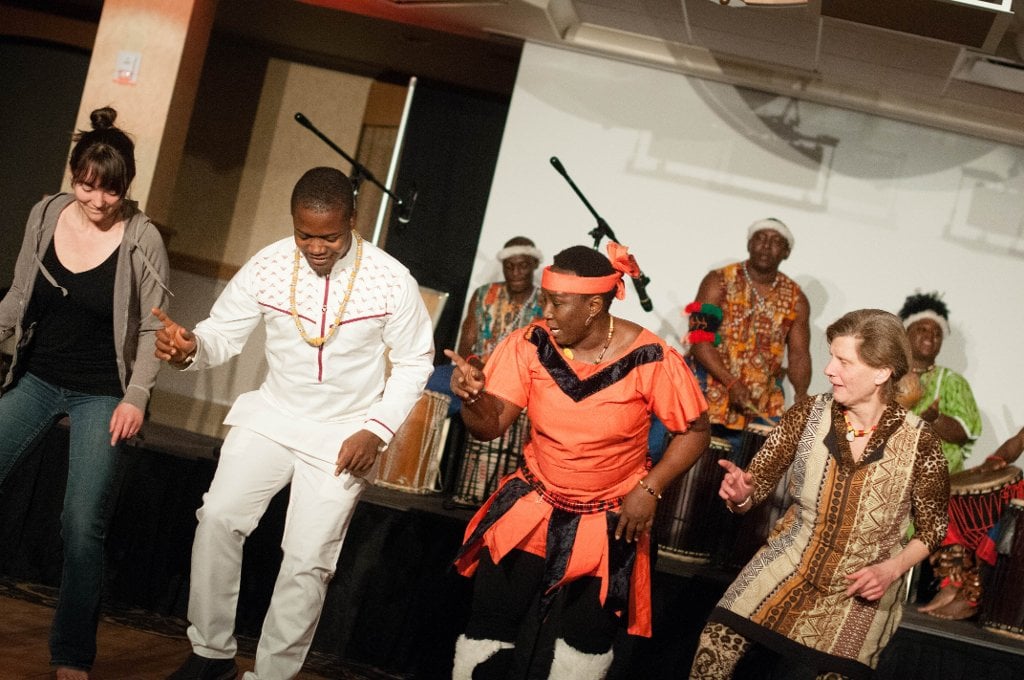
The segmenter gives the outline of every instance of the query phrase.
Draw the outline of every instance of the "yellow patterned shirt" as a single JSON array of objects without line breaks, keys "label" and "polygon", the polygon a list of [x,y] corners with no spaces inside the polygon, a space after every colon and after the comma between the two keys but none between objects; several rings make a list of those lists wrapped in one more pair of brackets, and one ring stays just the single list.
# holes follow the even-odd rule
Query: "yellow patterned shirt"
[{"label": "yellow patterned shirt", "polygon": [[[763,298],[752,285],[746,273],[744,263],[739,262],[718,270],[724,279],[725,293],[722,324],[719,329],[722,341],[717,350],[732,375],[738,378],[749,390],[753,404],[763,415],[773,418],[780,416],[784,409],[784,397],[781,387],[787,336],[796,317],[800,286],[779,271],[769,293]],[[730,408],[728,389],[708,374],[706,392],[711,422],[733,429],[743,429],[748,419],[742,411]]]}]

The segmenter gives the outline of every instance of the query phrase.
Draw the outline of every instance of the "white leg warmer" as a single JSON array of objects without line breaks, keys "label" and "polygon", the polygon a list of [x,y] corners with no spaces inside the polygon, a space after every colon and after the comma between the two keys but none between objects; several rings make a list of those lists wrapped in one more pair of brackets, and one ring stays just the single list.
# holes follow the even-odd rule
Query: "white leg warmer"
[{"label": "white leg warmer", "polygon": [[549,675],[549,680],[602,680],[610,667],[613,659],[613,649],[603,654],[588,654],[575,649],[569,645],[562,639],[557,639],[555,643],[554,655]]},{"label": "white leg warmer", "polygon": [[502,649],[510,649],[514,647],[513,643],[487,639],[471,639],[461,634],[456,643],[452,680],[471,680],[474,669]]}]

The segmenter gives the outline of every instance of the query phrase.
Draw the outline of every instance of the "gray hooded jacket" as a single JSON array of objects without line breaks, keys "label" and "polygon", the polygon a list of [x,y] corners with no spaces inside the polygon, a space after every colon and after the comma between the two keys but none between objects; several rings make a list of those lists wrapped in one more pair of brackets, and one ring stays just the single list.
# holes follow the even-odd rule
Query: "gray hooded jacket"
[{"label": "gray hooded jacket", "polygon": [[[124,396],[122,403],[130,403],[144,412],[161,362],[155,356],[155,334],[161,324],[150,312],[152,307],[165,308],[170,291],[167,286],[169,267],[163,240],[155,226],[133,201],[125,201],[125,228],[118,255],[114,286],[113,322],[117,365]],[[75,200],[72,194],[62,193],[44,199],[35,205],[30,213],[10,290],[0,302],[0,343],[14,334],[16,347],[14,360],[0,387],[1,392],[13,384],[17,363],[31,339],[35,324],[24,327],[25,317],[39,271],[51,285],[60,288],[41,260],[52,240],[59,214]]]}]

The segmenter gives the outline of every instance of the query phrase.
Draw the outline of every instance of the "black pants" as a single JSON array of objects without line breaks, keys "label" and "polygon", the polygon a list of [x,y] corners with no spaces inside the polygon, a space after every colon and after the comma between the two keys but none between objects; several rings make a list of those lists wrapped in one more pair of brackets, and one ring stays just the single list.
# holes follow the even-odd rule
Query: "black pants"
[{"label": "black pants", "polygon": [[[486,549],[481,557],[475,576],[472,610],[465,636],[475,639],[490,639],[519,644],[525,629],[534,631],[531,646],[541,623],[537,614],[544,568],[544,558],[519,550],[513,550],[496,566]],[[554,637],[563,639],[569,646],[588,654],[603,654],[610,650],[619,626],[619,618],[600,604],[600,578],[584,578],[565,585],[561,590],[545,625],[553,626]]]}]

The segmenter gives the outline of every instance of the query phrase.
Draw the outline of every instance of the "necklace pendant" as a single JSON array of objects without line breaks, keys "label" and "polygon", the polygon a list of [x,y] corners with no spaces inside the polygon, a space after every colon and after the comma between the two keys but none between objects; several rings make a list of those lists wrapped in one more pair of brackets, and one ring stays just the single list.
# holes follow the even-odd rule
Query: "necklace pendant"
[{"label": "necklace pendant", "polygon": [[562,352],[567,359],[571,360],[575,359],[574,358],[574,354],[571,348],[562,348]]},{"label": "necklace pendant", "polygon": [[848,430],[846,434],[846,440],[849,442],[853,442],[855,439],[855,434],[853,430]]}]

